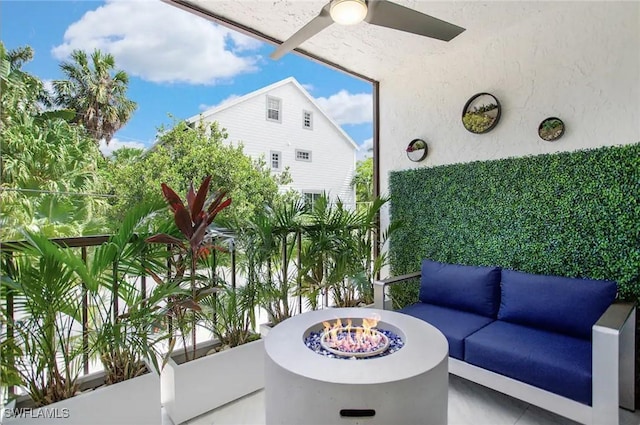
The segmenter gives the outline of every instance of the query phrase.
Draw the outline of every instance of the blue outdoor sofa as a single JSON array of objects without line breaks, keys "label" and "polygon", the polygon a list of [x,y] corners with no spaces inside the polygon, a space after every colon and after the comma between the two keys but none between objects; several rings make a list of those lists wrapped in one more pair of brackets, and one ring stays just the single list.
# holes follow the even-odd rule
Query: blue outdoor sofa
[{"label": "blue outdoor sofa", "polygon": [[400,312],[422,319],[440,330],[449,342],[449,372],[585,424],[618,424],[618,405],[634,411],[635,304],[615,302],[618,288],[614,282],[529,274],[497,267],[481,267],[441,263],[424,259],[420,272],[375,282],[375,306],[384,309],[386,286],[420,277],[419,302],[403,308]]}]

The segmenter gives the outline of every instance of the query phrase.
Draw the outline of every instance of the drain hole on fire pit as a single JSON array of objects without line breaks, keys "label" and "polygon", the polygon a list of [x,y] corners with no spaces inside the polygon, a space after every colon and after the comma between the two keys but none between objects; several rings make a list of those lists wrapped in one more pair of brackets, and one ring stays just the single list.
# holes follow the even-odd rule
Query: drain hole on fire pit
[{"label": "drain hole on fire pit", "polygon": [[374,409],[343,409],[341,410],[340,411],[340,416],[343,417],[371,417],[375,416],[375,412],[376,413]]}]

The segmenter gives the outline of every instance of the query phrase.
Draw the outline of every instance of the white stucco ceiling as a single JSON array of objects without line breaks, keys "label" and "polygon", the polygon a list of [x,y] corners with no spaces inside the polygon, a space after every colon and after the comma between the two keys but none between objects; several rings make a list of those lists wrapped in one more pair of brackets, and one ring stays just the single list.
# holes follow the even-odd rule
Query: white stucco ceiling
[{"label": "white stucco ceiling", "polygon": [[[512,2],[446,1],[442,2],[407,0],[397,0],[396,2],[424,13],[466,28],[466,31],[448,43],[403,32],[362,23],[351,27],[345,27],[334,24],[301,45],[302,49],[345,68],[375,80],[382,80],[400,70],[407,61],[428,63],[442,55],[456,54],[488,44],[489,39],[517,34],[517,27],[524,21],[545,14],[553,15],[561,11],[562,2]],[[327,0],[232,0],[186,0],[190,4],[279,40],[285,40],[317,15]]]}]

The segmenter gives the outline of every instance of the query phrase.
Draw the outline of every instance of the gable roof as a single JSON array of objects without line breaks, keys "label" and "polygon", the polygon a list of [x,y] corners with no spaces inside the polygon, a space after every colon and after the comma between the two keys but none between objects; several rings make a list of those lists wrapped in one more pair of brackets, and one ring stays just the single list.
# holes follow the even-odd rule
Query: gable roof
[{"label": "gable roof", "polygon": [[358,150],[359,147],[353,140],[334,120],[330,118],[324,110],[320,107],[316,101],[300,83],[292,76],[234,99],[219,106],[212,108],[186,119],[190,123],[196,122],[203,118],[207,118],[222,111],[233,107],[245,101],[267,93],[277,88],[287,84],[291,84],[299,90],[311,104],[317,108],[329,122],[343,137],[354,149]]}]

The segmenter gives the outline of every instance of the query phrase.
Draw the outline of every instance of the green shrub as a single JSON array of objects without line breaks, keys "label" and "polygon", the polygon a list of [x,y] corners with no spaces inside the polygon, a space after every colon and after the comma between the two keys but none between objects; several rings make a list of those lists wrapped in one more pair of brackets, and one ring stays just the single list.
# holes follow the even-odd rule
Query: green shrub
[{"label": "green shrub", "polygon": [[[618,282],[622,299],[640,300],[640,143],[617,147],[605,147],[591,150],[459,164],[392,172],[390,177],[391,215],[394,220],[400,220],[405,224],[390,238],[391,273],[397,275],[419,270],[421,259],[428,258],[444,262],[477,265],[496,265],[525,272],[613,280]],[[418,285],[414,284],[396,288],[392,292],[400,306],[416,299]]]}]

